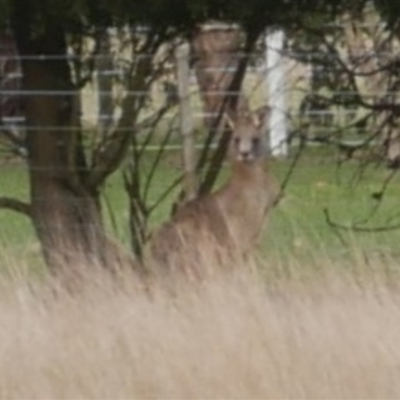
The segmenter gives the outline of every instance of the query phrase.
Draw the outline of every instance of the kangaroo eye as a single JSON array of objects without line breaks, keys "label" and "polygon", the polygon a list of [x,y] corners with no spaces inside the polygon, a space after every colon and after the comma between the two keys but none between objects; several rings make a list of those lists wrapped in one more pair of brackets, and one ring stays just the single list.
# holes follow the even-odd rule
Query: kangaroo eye
[{"label": "kangaroo eye", "polygon": [[256,137],[254,138],[252,138],[252,142],[254,146],[255,146],[259,145],[260,141],[260,138]]},{"label": "kangaroo eye", "polygon": [[234,137],[233,140],[235,145],[238,145],[240,141],[240,138],[238,137]]}]

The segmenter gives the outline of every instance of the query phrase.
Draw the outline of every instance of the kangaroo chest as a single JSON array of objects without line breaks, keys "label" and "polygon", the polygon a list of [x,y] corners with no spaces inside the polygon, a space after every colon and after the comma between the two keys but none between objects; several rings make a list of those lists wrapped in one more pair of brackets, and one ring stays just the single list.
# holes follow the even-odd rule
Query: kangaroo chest
[{"label": "kangaroo chest", "polygon": [[219,210],[224,219],[229,231],[231,237],[245,247],[251,246],[257,239],[261,232],[264,223],[265,217],[270,201],[266,183],[265,181],[261,180],[258,182],[246,182],[249,184],[237,185],[228,185],[220,194],[217,198]]}]

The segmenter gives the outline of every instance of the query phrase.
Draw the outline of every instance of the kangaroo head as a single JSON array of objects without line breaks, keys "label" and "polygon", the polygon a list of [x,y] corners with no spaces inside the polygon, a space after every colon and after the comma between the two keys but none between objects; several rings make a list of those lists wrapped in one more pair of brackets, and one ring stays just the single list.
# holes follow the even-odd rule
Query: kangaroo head
[{"label": "kangaroo head", "polygon": [[251,113],[241,113],[235,116],[227,115],[227,120],[232,129],[231,150],[231,155],[234,161],[245,163],[252,163],[260,160],[264,158],[266,150],[266,140],[264,130],[266,118],[269,116],[269,107],[263,107],[260,109]]}]

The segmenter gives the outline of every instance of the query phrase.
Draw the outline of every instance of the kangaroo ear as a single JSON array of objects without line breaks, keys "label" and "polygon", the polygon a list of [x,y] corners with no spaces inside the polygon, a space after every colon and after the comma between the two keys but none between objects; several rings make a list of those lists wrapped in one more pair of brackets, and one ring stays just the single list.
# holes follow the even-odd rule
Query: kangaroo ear
[{"label": "kangaroo ear", "polygon": [[256,110],[253,114],[253,120],[255,125],[260,129],[265,126],[266,122],[270,115],[270,111],[271,111],[269,106],[262,106],[262,107]]}]

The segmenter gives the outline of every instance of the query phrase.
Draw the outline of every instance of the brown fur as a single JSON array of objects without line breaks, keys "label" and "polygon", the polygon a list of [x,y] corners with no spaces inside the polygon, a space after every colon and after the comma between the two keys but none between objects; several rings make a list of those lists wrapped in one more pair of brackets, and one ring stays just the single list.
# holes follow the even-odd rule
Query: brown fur
[{"label": "brown fur", "polygon": [[255,248],[261,235],[267,212],[276,202],[278,195],[277,187],[265,164],[265,151],[263,130],[264,122],[262,117],[255,123],[254,116],[242,115],[232,123],[233,129],[230,153],[232,161],[232,172],[229,181],[215,192],[189,202],[177,211],[177,213],[154,234],[150,246],[151,256],[155,264],[167,267],[171,270],[180,270],[191,275],[201,275],[206,272],[209,265],[228,261],[233,258],[237,261],[237,256],[246,256]]}]

